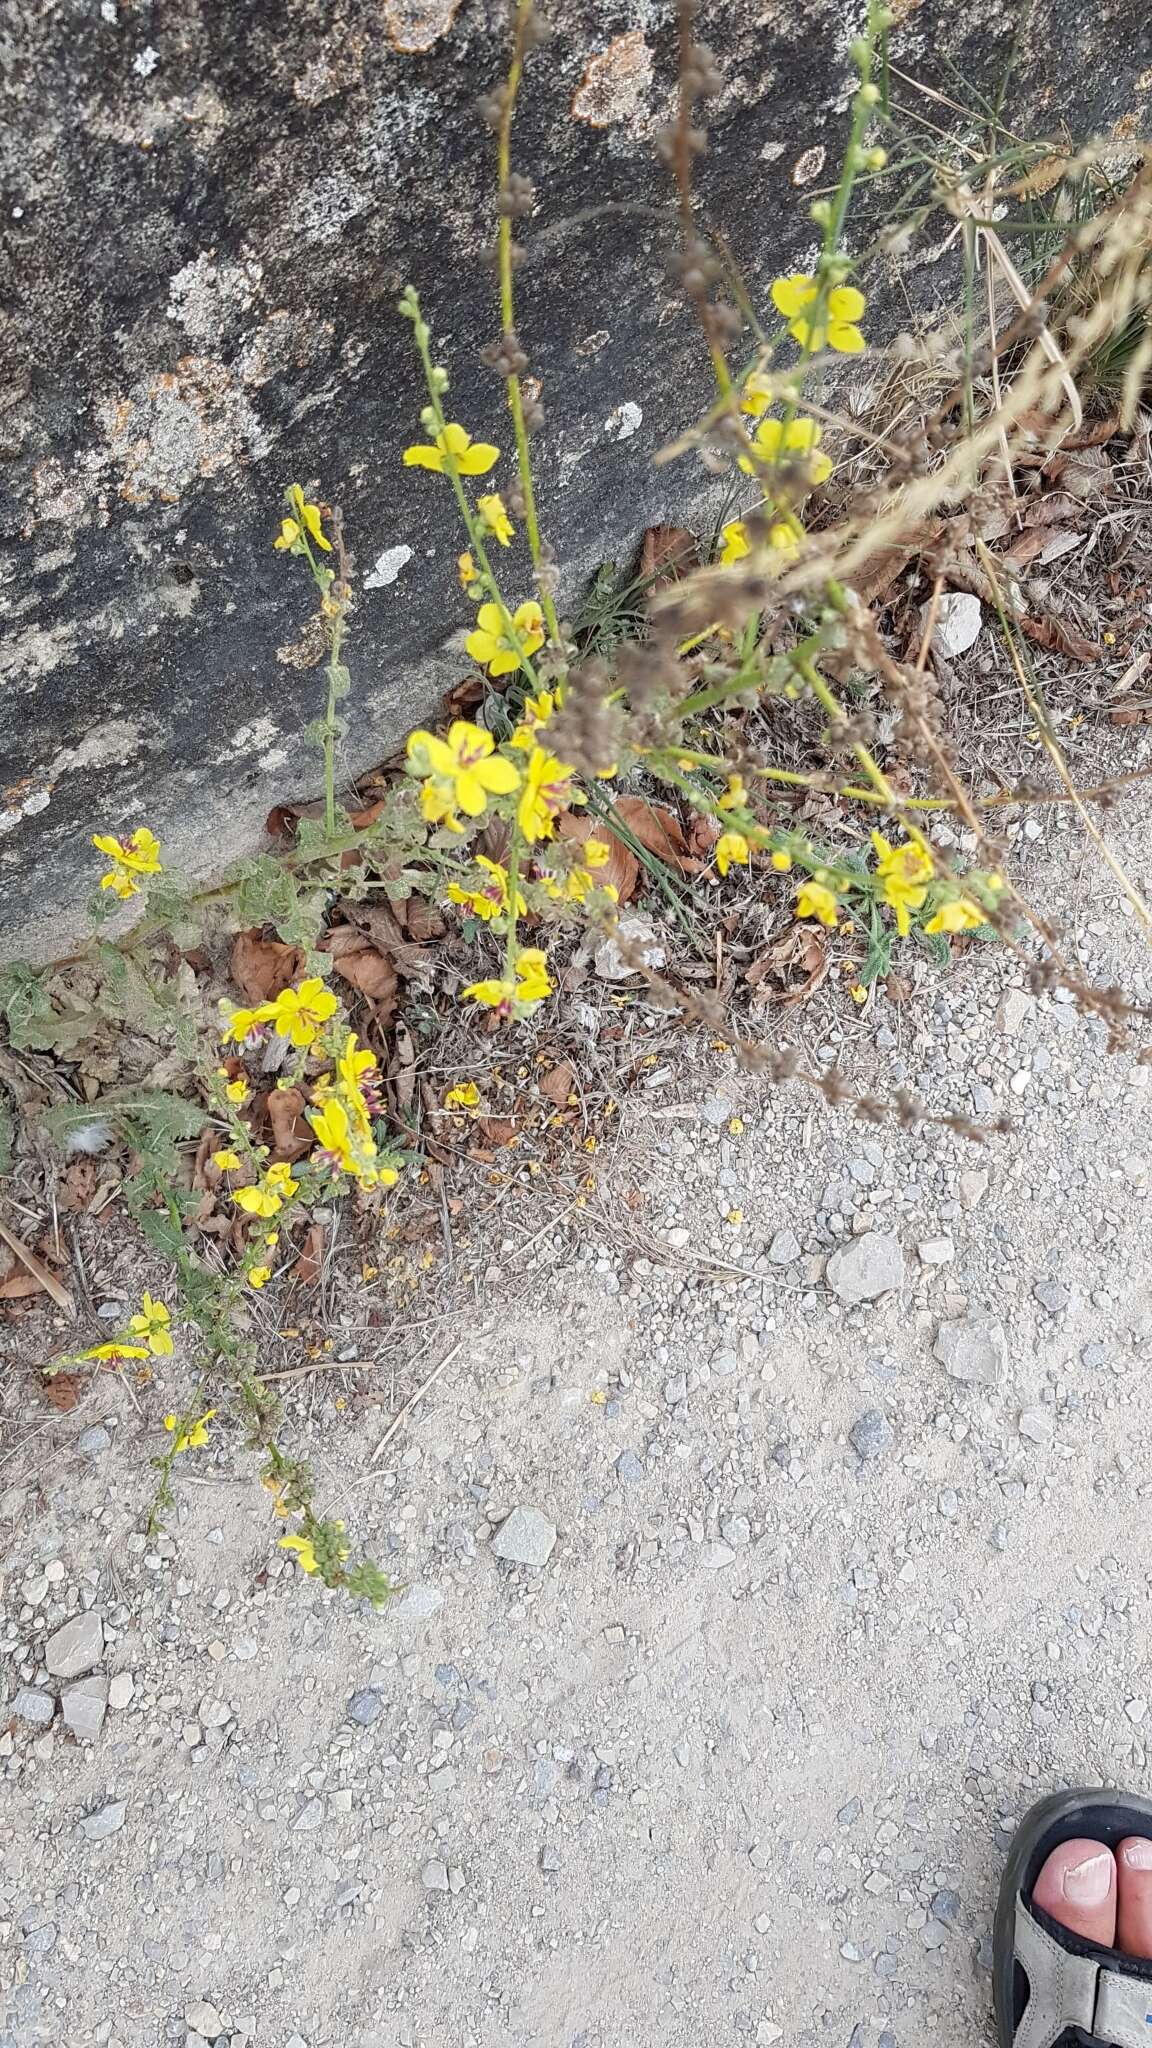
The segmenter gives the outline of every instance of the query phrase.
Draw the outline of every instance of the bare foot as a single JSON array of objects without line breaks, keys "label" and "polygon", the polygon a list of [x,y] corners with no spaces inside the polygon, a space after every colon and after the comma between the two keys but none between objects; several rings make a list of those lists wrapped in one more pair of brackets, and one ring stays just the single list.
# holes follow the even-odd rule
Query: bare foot
[{"label": "bare foot", "polygon": [[1152,1840],[1135,1835],[1122,1840],[1114,1853],[1101,1843],[1083,1837],[1067,1841],[1048,1856],[1033,1888],[1034,1901],[1057,1921],[1083,1937],[1138,1957],[1152,1959]]},{"label": "bare foot", "polygon": [[[1105,1946],[1113,1946],[1116,1938],[1118,1877],[1117,1863],[1111,1850],[1099,1842],[1084,1838],[1076,1838],[1066,1841],[1049,1854],[1032,1889],[1034,1902],[1072,1932]],[[1152,1888],[1152,1873],[1144,1882]],[[1145,1845],[1152,1857],[1152,1845]]]},{"label": "bare foot", "polygon": [[1118,1905],[1116,1942],[1127,1953],[1144,1958],[1152,1958],[1152,1840],[1138,1836],[1124,1838],[1115,1851],[1117,1877]]}]

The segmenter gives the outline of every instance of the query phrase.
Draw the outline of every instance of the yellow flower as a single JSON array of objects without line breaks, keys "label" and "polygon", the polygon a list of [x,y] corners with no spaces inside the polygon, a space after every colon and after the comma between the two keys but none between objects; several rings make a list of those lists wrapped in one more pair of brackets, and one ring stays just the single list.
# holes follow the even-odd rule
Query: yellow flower
[{"label": "yellow flower", "polygon": [[541,691],[535,696],[525,700],[521,722],[511,737],[510,745],[522,751],[531,752],[539,734],[549,722],[557,705],[558,697],[549,691]]},{"label": "yellow flower", "polygon": [[112,835],[98,834],[92,835],[92,844],[114,864],[101,880],[101,890],[110,889],[123,901],[139,892],[138,876],[162,873],[159,855],[159,843],[149,828],[140,827],[124,842]]},{"label": "yellow flower", "polygon": [[530,845],[552,836],[554,819],[566,803],[573,800],[571,786],[572,768],[536,745],[526,765],[523,784],[517,807],[517,818],[521,830]]},{"label": "yellow flower", "polygon": [[583,904],[592,890],[598,886],[613,902],[618,901],[618,891],[615,885],[608,883],[598,885],[588,868],[577,866],[561,877],[546,870],[541,871],[539,880],[553,902]]},{"label": "yellow flower", "polygon": [[871,838],[877,857],[876,869],[881,900],[894,910],[898,933],[905,937],[910,929],[912,911],[920,909],[926,900],[927,884],[934,872],[931,856],[923,846],[911,841],[894,848],[879,831],[872,831]]},{"label": "yellow flower", "polygon": [[294,515],[284,518],[273,546],[279,550],[307,551],[303,535],[308,534],[320,549],[326,552],[331,551],[331,544],[323,534],[319,506],[306,502],[302,488],[294,483],[286,494]]},{"label": "yellow flower", "polygon": [[[508,874],[504,867],[482,855],[476,855],[476,865],[487,874],[488,880],[482,879],[471,889],[457,883],[449,884],[447,893],[450,900],[467,908],[483,921],[488,922],[507,913],[509,907]],[[527,905],[518,889],[516,901],[517,916],[525,914]]]},{"label": "yellow flower", "polygon": [[608,864],[611,854],[611,850],[606,840],[600,839],[590,836],[584,843],[582,848],[584,863],[591,870],[598,869]]},{"label": "yellow flower", "polygon": [[747,556],[750,552],[751,546],[744,521],[737,519],[727,523],[722,527],[721,534],[723,544],[719,560],[723,566],[730,566]]},{"label": "yellow flower", "polygon": [[519,786],[520,776],[515,766],[501,755],[495,754],[492,735],[471,722],[460,720],[452,723],[445,741],[426,731],[416,731],[410,736],[407,749],[410,771],[425,781],[422,803],[425,816],[455,826],[454,813],[458,810],[473,818],[483,815],[490,796],[509,794]]},{"label": "yellow flower", "polygon": [[716,862],[722,877],[726,875],[732,862],[749,863],[751,848],[748,839],[740,832],[730,830],[723,833],[717,844],[715,851]]},{"label": "yellow flower", "polygon": [[446,1092],[444,1099],[444,1107],[451,1109],[465,1109],[474,1107],[480,1102],[480,1089],[475,1081],[467,1081],[455,1085]]},{"label": "yellow flower", "polygon": [[263,1181],[258,1186],[242,1188],[233,1192],[233,1200],[248,1214],[268,1218],[277,1214],[285,1203],[298,1189],[298,1182],[292,1178],[290,1166],[285,1163],[277,1163],[270,1167]]},{"label": "yellow flower", "polygon": [[170,1313],[167,1307],[145,1291],[142,1297],[142,1307],[139,1313],[130,1318],[128,1327],[131,1333],[144,1339],[147,1349],[155,1355],[171,1355],[173,1351],[173,1342],[170,1331]]},{"label": "yellow flower", "polygon": [[243,1078],[239,1078],[228,1083],[224,1091],[227,1099],[234,1104],[243,1104],[248,1097],[249,1089],[247,1081]]},{"label": "yellow flower", "polygon": [[473,557],[469,550],[458,555],[457,562],[458,574],[461,587],[470,594],[474,587],[478,585],[478,571]]},{"label": "yellow flower", "polygon": [[279,1546],[296,1555],[297,1561],[303,1571],[309,1575],[316,1575],[318,1566],[312,1541],[304,1535],[289,1535],[279,1540]]},{"label": "yellow flower", "polygon": [[332,1095],[317,1109],[307,1111],[307,1117],[319,1142],[325,1163],[335,1171],[348,1173],[366,1187],[395,1185],[399,1171],[391,1165],[379,1165],[378,1152],[370,1121],[362,1099]]},{"label": "yellow flower", "polygon": [[227,1147],[214,1152],[211,1156],[213,1164],[223,1172],[241,1170],[242,1162],[234,1148]]},{"label": "yellow flower", "polygon": [[240,1043],[259,1030],[268,1020],[270,1006],[266,1004],[256,1007],[241,1007],[231,1008],[223,1002],[220,1007],[224,1016],[224,1021],[221,1036],[223,1044],[230,1039]]},{"label": "yellow flower", "polygon": [[146,1358],[149,1354],[147,1346],[135,1345],[118,1340],[113,1340],[90,1347],[79,1355],[80,1361],[113,1362],[131,1358]]},{"label": "yellow flower", "polygon": [[724,793],[718,800],[718,807],[721,811],[744,806],[747,802],[747,790],[742,776],[737,773],[731,773],[728,777]]},{"label": "yellow flower", "polygon": [[775,279],[770,290],[773,302],[788,324],[789,332],[806,349],[820,349],[827,345],[836,352],[855,353],[865,349],[864,338],[857,323],[865,311],[865,296],[853,286],[835,286],[825,292],[822,312],[815,322],[811,317],[821,290],[816,278],[803,272]]},{"label": "yellow flower", "polygon": [[809,880],[800,887],[796,901],[796,914],[800,917],[816,917],[825,927],[834,928],[837,922],[837,899],[832,890],[819,882]]},{"label": "yellow flower", "polygon": [[740,410],[747,415],[759,418],[778,395],[771,380],[754,371],[744,382],[740,403]]},{"label": "yellow flower", "polygon": [[178,1455],[192,1448],[203,1447],[208,1441],[208,1424],[218,1412],[211,1408],[185,1430],[180,1430],[180,1419],[175,1413],[164,1416],[164,1428],[176,1436],[173,1454]]},{"label": "yellow flower", "polygon": [[416,444],[404,449],[403,460],[406,466],[415,466],[436,472],[453,471],[462,476],[483,475],[492,468],[500,454],[499,447],[483,442],[474,442],[464,427],[457,423],[447,423],[442,431],[437,433],[434,444]]},{"label": "yellow flower", "polygon": [[260,1290],[271,1277],[271,1268],[266,1265],[256,1265],[250,1269],[247,1276],[249,1284],[255,1289]]},{"label": "yellow flower", "polygon": [[359,1095],[366,1078],[377,1074],[377,1058],[370,1048],[360,1047],[356,1033],[348,1032],[344,1047],[337,1060],[337,1068],[345,1088]]},{"label": "yellow flower", "polygon": [[553,986],[547,972],[546,957],[541,949],[527,948],[519,954],[515,963],[516,982],[492,979],[467,986],[462,991],[462,996],[506,1014],[525,1015],[551,993]]},{"label": "yellow flower", "polygon": [[318,976],[303,981],[298,989],[287,988],[255,1014],[273,1023],[278,1036],[287,1037],[297,1048],[307,1047],[314,1042],[322,1025],[335,1014],[339,1006],[337,997]]},{"label": "yellow flower", "polygon": [[776,849],[771,855],[771,864],[774,869],[780,872],[789,872],[793,866],[791,854],[782,849]]},{"label": "yellow flower", "polygon": [[510,624],[506,624],[508,614],[493,602],[482,604],[477,612],[477,628],[467,636],[465,644],[468,654],[481,665],[486,665],[490,675],[494,677],[513,672],[544,643],[542,609],[535,600],[525,600],[510,617]]},{"label": "yellow flower", "polygon": [[499,492],[477,496],[477,508],[482,524],[502,546],[508,546],[512,540],[514,529]]},{"label": "yellow flower", "polygon": [[[815,486],[825,481],[832,471],[832,460],[818,448],[823,433],[820,425],[811,418],[800,416],[787,422],[774,418],[762,420],[752,438],[752,446],[761,465],[778,466],[785,464],[790,457],[806,458],[803,463],[808,483]],[[741,455],[738,466],[746,473],[754,473],[756,465],[750,456]]]},{"label": "yellow flower", "polygon": [[986,914],[972,899],[960,896],[942,904],[923,927],[928,934],[959,932],[976,929],[987,922]]}]

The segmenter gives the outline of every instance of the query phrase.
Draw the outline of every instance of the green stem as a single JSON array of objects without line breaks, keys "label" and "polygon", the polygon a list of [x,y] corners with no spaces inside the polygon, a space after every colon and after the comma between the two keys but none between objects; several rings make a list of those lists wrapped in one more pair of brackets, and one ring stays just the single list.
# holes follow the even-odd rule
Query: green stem
[{"label": "green stem", "polygon": [[[544,563],[520,377],[513,373],[508,379],[508,401],[514,427],[521,491],[524,504],[524,523],[550,639],[558,649],[563,646],[560,627]],[[526,33],[535,0],[517,0],[513,37],[513,52],[506,83],[504,106],[498,133],[497,173],[500,192],[507,190],[511,166],[511,134],[515,106],[523,72]],[[497,240],[501,322],[505,334],[514,331],[513,249],[512,216],[503,213],[499,218]]]},{"label": "green stem", "polygon": [[328,833],[334,833],[336,828],[335,763],[340,675],[340,656],[344,627],[344,612],[342,607],[331,622],[329,660],[327,669],[328,689],[325,719],[324,744],[325,784],[325,822]]},{"label": "green stem", "polygon": [[[483,541],[481,525],[465,492],[457,464],[449,452],[444,453],[444,472],[449,476],[463,523],[479,566],[481,579],[500,612],[503,634],[516,652],[522,669],[534,691],[540,687],[536,671],[528,656],[521,651],[521,643],[512,615],[504,598]],[[447,423],[434,376],[427,330],[422,318],[418,317],[414,325],[415,337],[424,372],[437,433],[442,436]]]},{"label": "green stem", "polygon": [[508,859],[508,920],[505,943],[505,979],[515,987],[515,967],[519,952],[517,902],[522,852],[519,825],[513,819]]}]

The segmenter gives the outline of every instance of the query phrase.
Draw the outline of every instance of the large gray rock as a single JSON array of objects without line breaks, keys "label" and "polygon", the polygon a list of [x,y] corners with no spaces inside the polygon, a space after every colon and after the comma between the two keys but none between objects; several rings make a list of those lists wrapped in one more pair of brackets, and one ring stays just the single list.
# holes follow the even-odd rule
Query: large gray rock
[{"label": "large gray rock", "polygon": [[959,1381],[993,1387],[1002,1386],[1007,1376],[1008,1356],[1006,1336],[1002,1325],[991,1316],[973,1314],[957,1320],[941,1324],[934,1347],[935,1355],[950,1376]]},{"label": "large gray rock", "polygon": [[547,1563],[557,1539],[557,1528],[540,1510],[528,1505],[520,1505],[513,1509],[492,1538],[492,1549],[497,1556],[507,1561],[524,1566],[540,1568]]},{"label": "large gray rock", "polygon": [[[203,875],[255,845],[270,802],[317,788],[318,767],[299,739],[322,700],[304,571],[271,550],[283,486],[296,478],[342,504],[358,582],[345,771],[366,768],[466,669],[459,645],[471,611],[454,578],[457,547],[447,483],[401,464],[424,398],[408,331],[393,312],[399,287],[415,282],[452,373],[452,415],[509,448],[502,384],[478,359],[499,325],[492,280],[481,257],[493,234],[493,142],[474,109],[506,65],[501,8],[475,0],[344,0],[335,12],[298,0],[270,8],[226,0],[209,9],[156,0],[145,11],[91,0],[1,0],[0,173],[5,189],[0,577],[10,615],[0,657],[0,686],[11,708],[0,746],[0,949],[49,958],[65,946],[96,875],[89,832],[151,823],[171,864]],[[673,185],[652,144],[673,100],[675,8],[563,0],[549,48],[529,58],[513,157],[538,185],[519,278],[517,326],[549,410],[539,463],[546,532],[558,551],[565,607],[606,557],[624,563],[646,523],[679,516],[707,525],[727,486],[690,459],[653,469],[652,452],[699,415],[711,392],[698,324],[668,274],[677,234]],[[723,228],[761,309],[775,272],[805,267],[814,241],[806,202],[834,172],[847,124],[844,7],[836,0],[783,10],[773,0],[705,1],[699,31],[713,47],[724,85],[707,107],[713,146],[697,167],[702,218]],[[1133,81],[1145,69],[1143,0],[1037,0],[1013,45],[1012,122],[1019,132],[1094,134],[1143,124]],[[904,68],[952,93],[956,76],[994,86],[1022,14],[1015,0],[967,10],[923,0],[896,31],[894,55]],[[904,268],[917,297],[950,299],[955,272],[935,257],[914,244]],[[868,328],[881,342],[906,318],[905,279],[873,283]],[[530,593],[520,537],[510,555],[512,595]]]},{"label": "large gray rock", "polygon": [[873,1300],[900,1287],[904,1278],[904,1259],[899,1239],[892,1234],[870,1231],[842,1246],[829,1258],[827,1269],[828,1284],[844,1304],[854,1305]]},{"label": "large gray rock", "polygon": [[45,1664],[50,1675],[62,1679],[78,1678],[91,1671],[103,1652],[104,1636],[102,1617],[98,1610],[91,1610],[68,1621],[50,1637],[45,1648]]},{"label": "large gray rock", "polygon": [[90,1676],[67,1687],[60,1698],[64,1723],[78,1741],[93,1741],[98,1736],[103,1725],[108,1704],[109,1688],[108,1680],[102,1676]]}]

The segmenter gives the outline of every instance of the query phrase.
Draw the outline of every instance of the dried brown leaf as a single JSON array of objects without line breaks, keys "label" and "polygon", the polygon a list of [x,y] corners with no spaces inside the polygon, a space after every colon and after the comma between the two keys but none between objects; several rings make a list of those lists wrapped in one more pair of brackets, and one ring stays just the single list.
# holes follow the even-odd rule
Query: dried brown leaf
[{"label": "dried brown leaf", "polygon": [[425,897],[418,894],[412,894],[401,907],[403,922],[411,938],[418,944],[422,945],[445,935],[446,923],[438,908]]},{"label": "dried brown leaf", "polygon": [[639,796],[620,796],[614,802],[614,813],[643,848],[682,873],[698,872],[702,863],[690,857],[687,839],[679,819],[666,806],[656,805]]},{"label": "dried brown leaf", "polygon": [[312,1223],[306,1235],[298,1257],[289,1271],[289,1277],[295,1284],[311,1287],[317,1285],[322,1275],[326,1241],[326,1227],[320,1223]]},{"label": "dried brown leaf", "polygon": [[696,537],[687,529],[677,525],[658,524],[646,528],[643,538],[639,567],[640,577],[655,591],[679,580],[680,575],[694,567],[697,556]]},{"label": "dried brown leaf", "polygon": [[301,1090],[292,1087],[270,1090],[264,1099],[263,1106],[267,1115],[274,1141],[272,1156],[274,1162],[292,1163],[309,1151],[314,1142],[314,1135],[304,1116],[305,1098]]},{"label": "dried brown leaf", "polygon": [[391,959],[377,950],[359,929],[350,924],[332,926],[321,943],[321,950],[329,952],[335,972],[375,1004],[378,1021],[386,1024],[394,1013],[397,987],[396,969]]},{"label": "dried brown leaf", "polygon": [[71,1161],[62,1175],[57,1192],[57,1206],[62,1212],[83,1213],[89,1208],[99,1182],[100,1169],[96,1160],[90,1157],[82,1156]]},{"label": "dried brown leaf", "polygon": [[299,948],[265,936],[258,927],[236,932],[230,956],[230,973],[241,993],[250,1004],[272,1000],[297,980],[303,969],[303,954]]},{"label": "dried brown leaf", "polygon": [[477,1127],[491,1146],[504,1147],[511,1145],[519,1135],[519,1127],[515,1119],[504,1117],[482,1117],[477,1120]]},{"label": "dried brown leaf", "polygon": [[70,1412],[76,1408],[86,1385],[85,1377],[77,1373],[62,1371],[52,1376],[45,1376],[42,1383],[45,1398],[51,1408],[61,1413]]},{"label": "dried brown leaf", "polygon": [[758,1001],[776,1003],[787,1010],[808,1001],[827,976],[830,964],[826,943],[819,928],[808,922],[796,922],[747,968],[745,978],[748,985],[759,991]]},{"label": "dried brown leaf", "polygon": [[1094,644],[1062,621],[1052,617],[1042,619],[1022,618],[1019,623],[1022,631],[1033,641],[1049,650],[1083,662],[1097,662],[1106,658],[1107,650],[1101,645]]},{"label": "dried brown leaf", "polygon": [[570,1061],[562,1061],[541,1077],[539,1084],[541,1094],[558,1108],[566,1107],[574,1082],[574,1069]]}]

